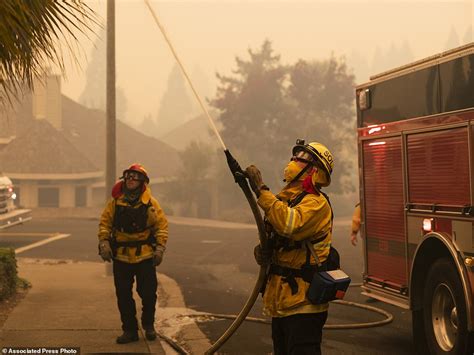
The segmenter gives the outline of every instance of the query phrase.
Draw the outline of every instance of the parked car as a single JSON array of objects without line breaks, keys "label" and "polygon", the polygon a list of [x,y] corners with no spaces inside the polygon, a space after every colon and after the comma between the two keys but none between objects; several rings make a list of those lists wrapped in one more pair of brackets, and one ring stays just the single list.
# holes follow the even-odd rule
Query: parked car
[{"label": "parked car", "polygon": [[0,214],[6,213],[11,211],[15,209],[15,205],[14,202],[16,198],[16,194],[15,194],[12,182],[8,177],[4,175],[0,175]]},{"label": "parked car", "polygon": [[0,173],[0,230],[21,223],[23,223],[31,219],[31,210],[25,209],[17,209],[15,205],[15,200],[17,196],[14,190],[14,186],[10,178]]}]

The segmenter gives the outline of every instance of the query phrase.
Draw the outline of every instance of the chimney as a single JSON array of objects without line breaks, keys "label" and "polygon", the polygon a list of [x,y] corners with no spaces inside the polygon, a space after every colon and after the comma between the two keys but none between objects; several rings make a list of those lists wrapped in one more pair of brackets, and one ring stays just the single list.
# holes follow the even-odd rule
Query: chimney
[{"label": "chimney", "polygon": [[33,117],[36,119],[45,119],[51,123],[56,129],[61,130],[62,126],[61,80],[59,75],[56,75],[47,72],[40,78],[34,78],[33,103],[32,107],[33,109]]}]

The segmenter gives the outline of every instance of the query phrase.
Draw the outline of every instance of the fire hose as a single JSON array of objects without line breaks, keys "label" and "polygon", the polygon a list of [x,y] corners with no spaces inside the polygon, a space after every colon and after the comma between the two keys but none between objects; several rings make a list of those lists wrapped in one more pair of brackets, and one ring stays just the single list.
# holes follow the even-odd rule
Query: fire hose
[{"label": "fire hose", "polygon": [[[393,315],[386,311],[377,307],[350,301],[336,300],[329,303],[340,305],[354,307],[375,313],[383,315],[385,318],[381,320],[368,322],[337,324],[325,324],[323,329],[328,330],[336,330],[359,329],[378,327],[391,323],[393,320]],[[199,322],[212,321],[216,319],[237,319],[238,315],[201,312],[196,313],[176,316],[181,317],[197,318]],[[172,347],[177,353],[184,355],[188,355],[189,353],[178,341],[162,334],[158,331],[158,335]],[[268,319],[252,317],[247,317],[243,320],[250,322],[269,325],[272,322]],[[360,283],[355,283],[350,285],[352,287],[357,287],[361,285]],[[226,330],[229,331],[230,327]]]},{"label": "fire hose", "polygon": [[[192,82],[188,74],[158,17],[148,0],[144,0],[156,24],[159,28],[166,42],[190,87],[201,108],[208,119],[209,123],[222,147],[226,157],[228,165],[233,175],[236,182],[242,190],[252,211],[257,226],[260,245],[265,248],[267,241],[267,237],[264,222],[261,213],[254,196],[249,186],[245,175],[238,162],[232,155],[225,145],[212,118]],[[238,315],[217,315],[207,314],[216,318],[222,318],[235,319],[232,323],[213,345],[207,350],[205,354],[214,354],[232,335],[238,328],[246,318],[249,321],[257,321],[252,318],[247,318],[247,316],[254,304],[266,279],[267,271],[267,266],[261,266],[253,289],[242,309]],[[340,304],[349,304],[357,307],[371,310],[385,315],[386,319],[381,322],[388,323],[392,321],[393,316],[387,312],[374,307],[364,305],[352,302],[342,301],[336,301]],[[329,329],[348,329],[343,325],[329,325],[324,328],[333,327],[339,327]],[[170,338],[162,337],[165,341],[169,342]],[[381,325],[379,321],[374,323],[378,324],[370,326],[376,326]],[[352,326],[358,326],[361,324],[355,324]],[[176,349],[170,342],[171,346]]]}]

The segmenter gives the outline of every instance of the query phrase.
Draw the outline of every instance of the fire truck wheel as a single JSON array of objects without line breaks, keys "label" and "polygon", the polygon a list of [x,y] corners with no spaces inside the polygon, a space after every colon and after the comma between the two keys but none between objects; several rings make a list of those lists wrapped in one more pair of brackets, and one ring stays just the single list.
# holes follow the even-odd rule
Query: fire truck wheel
[{"label": "fire truck wheel", "polygon": [[472,342],[470,341],[471,335],[468,331],[467,326],[466,304],[463,295],[463,290],[460,278],[452,261],[447,258],[443,258],[436,261],[429,270],[425,284],[423,300],[423,317],[427,344],[431,354],[463,354],[472,353]]},{"label": "fire truck wheel", "polygon": [[424,317],[423,313],[423,309],[419,309],[421,310],[416,310],[412,311],[412,330],[413,340],[417,354],[428,354],[429,350],[427,345],[426,338],[424,322],[423,317]]}]

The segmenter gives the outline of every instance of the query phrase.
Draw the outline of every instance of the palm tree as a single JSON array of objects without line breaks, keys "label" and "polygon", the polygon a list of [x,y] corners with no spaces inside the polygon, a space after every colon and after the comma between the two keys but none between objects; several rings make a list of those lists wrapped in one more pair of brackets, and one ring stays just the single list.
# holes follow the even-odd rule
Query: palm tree
[{"label": "palm tree", "polygon": [[60,43],[64,44],[75,59],[74,50],[78,42],[77,34],[86,34],[92,31],[91,26],[98,23],[96,13],[80,0],[0,0],[0,90],[0,105],[4,104],[5,100],[17,97],[24,85],[31,89],[34,77],[41,74],[45,66],[56,65],[64,73],[63,48]]}]

